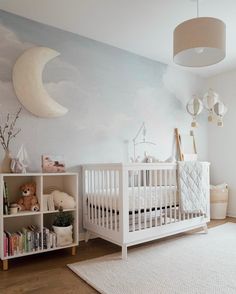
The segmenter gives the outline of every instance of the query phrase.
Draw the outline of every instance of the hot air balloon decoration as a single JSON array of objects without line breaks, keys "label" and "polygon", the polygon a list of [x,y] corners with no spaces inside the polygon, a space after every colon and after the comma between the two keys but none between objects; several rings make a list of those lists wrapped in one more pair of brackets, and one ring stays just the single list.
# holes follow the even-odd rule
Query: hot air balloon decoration
[{"label": "hot air balloon decoration", "polygon": [[211,89],[209,89],[205,94],[203,98],[203,103],[205,108],[207,109],[208,113],[208,120],[209,122],[213,122],[214,110],[214,106],[219,100],[219,95]]},{"label": "hot air balloon decoration", "polygon": [[195,95],[194,95],[192,99],[188,102],[186,106],[187,112],[191,115],[193,120],[192,119],[191,127],[195,128],[196,127],[198,126],[196,119],[197,116],[202,112],[203,108],[203,104],[201,100]]},{"label": "hot air balloon decoration", "polygon": [[191,125],[192,128],[197,127],[197,123],[196,118],[202,111],[204,107],[208,112],[208,120],[209,122],[213,122],[213,121],[217,122],[217,126],[222,127],[223,125],[223,118],[227,111],[227,108],[221,100],[220,102],[219,95],[211,89],[210,89],[204,94],[203,99],[200,99],[197,95],[193,95],[193,98],[187,103],[186,108],[187,112],[191,115],[193,119]]},{"label": "hot air balloon decoration", "polygon": [[217,118],[217,126],[222,127],[223,127],[223,118],[227,111],[227,107],[225,106],[223,102],[220,101],[215,104],[213,109],[215,114]]}]

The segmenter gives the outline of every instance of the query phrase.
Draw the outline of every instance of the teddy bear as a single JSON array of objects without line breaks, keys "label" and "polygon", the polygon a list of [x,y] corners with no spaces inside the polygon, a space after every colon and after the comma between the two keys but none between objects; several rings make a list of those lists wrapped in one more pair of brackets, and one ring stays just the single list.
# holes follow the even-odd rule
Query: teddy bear
[{"label": "teddy bear", "polygon": [[31,211],[39,211],[40,209],[37,197],[36,196],[36,183],[32,182],[31,183],[27,183],[22,185],[20,188],[21,194],[22,196],[18,201],[19,210],[22,211],[28,210]]},{"label": "teddy bear", "polygon": [[59,209],[59,208],[66,209],[74,209],[75,207],[75,201],[73,197],[64,192],[61,192],[57,190],[56,190],[51,193],[52,194],[54,203],[56,208]]}]

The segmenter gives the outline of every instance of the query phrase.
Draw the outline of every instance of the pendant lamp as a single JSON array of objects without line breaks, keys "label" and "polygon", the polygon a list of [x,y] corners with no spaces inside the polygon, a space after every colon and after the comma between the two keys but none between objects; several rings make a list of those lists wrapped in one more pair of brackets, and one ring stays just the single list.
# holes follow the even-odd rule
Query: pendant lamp
[{"label": "pendant lamp", "polygon": [[187,20],[177,26],[174,31],[173,54],[173,58],[175,63],[182,66],[191,67],[202,67],[211,65],[215,64],[219,62],[225,58],[226,28],[225,23],[219,19],[211,17],[199,17],[199,0],[197,0],[197,17],[192,19]]}]

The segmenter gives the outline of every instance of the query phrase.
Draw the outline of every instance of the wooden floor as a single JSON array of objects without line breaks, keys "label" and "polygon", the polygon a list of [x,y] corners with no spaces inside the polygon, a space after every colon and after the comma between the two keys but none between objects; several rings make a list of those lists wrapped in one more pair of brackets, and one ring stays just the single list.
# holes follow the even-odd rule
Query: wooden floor
[{"label": "wooden floor", "polygon": [[[100,239],[92,239],[87,244],[81,242],[76,255],[71,257],[71,250],[60,250],[53,252],[20,258],[9,261],[9,271],[4,271],[0,270],[0,294],[31,293],[38,293],[49,294],[53,293],[58,294],[71,294],[75,293],[78,294],[99,293],[92,288],[67,268],[65,264],[76,262],[109,254],[120,251],[120,247]],[[236,222],[236,219],[228,218],[226,220],[220,221],[211,221],[208,227],[213,227],[228,222]],[[153,242],[162,242],[160,239]]]}]

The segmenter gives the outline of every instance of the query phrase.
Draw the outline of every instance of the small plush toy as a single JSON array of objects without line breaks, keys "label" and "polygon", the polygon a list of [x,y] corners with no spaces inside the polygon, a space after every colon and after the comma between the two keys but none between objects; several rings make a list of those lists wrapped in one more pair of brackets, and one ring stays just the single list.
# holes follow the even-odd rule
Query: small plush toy
[{"label": "small plush toy", "polygon": [[27,183],[21,186],[20,189],[22,197],[18,200],[19,211],[23,211],[27,210],[32,211],[39,211],[40,207],[39,206],[38,200],[36,196],[36,185],[33,181],[32,183]]},{"label": "small plush toy", "polygon": [[56,190],[51,193],[53,196],[53,200],[56,208],[59,209],[60,207],[64,209],[71,209],[75,208],[75,201],[73,197],[64,192],[61,192],[57,190]]}]

